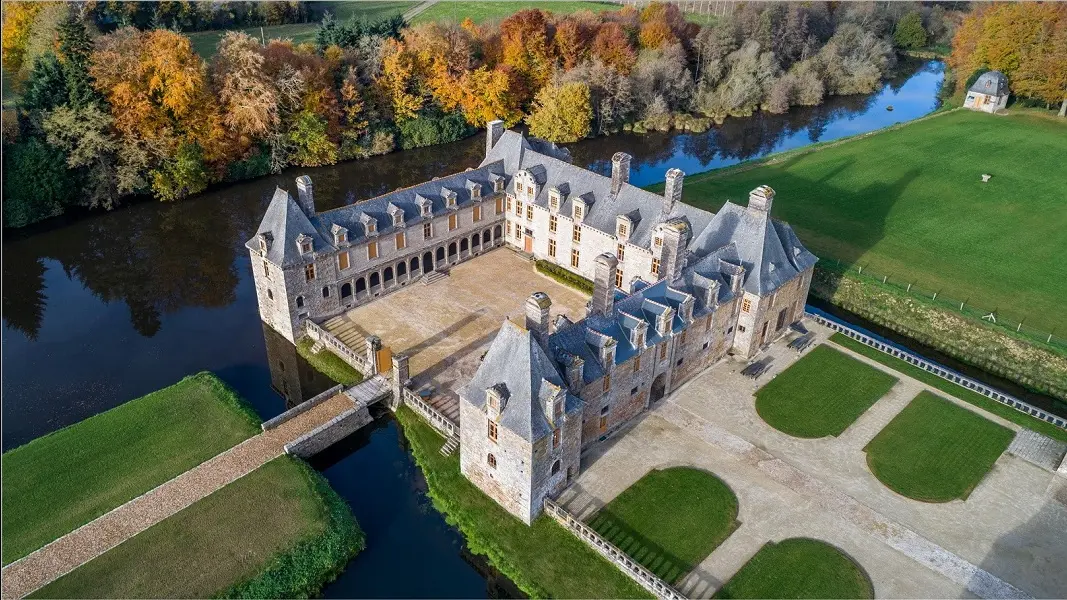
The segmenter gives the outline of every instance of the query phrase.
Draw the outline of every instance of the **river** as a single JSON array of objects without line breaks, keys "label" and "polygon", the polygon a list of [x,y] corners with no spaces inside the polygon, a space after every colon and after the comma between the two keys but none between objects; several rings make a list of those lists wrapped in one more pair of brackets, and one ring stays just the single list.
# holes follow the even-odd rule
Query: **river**
[{"label": "river", "polygon": [[[265,420],[321,390],[327,384],[259,321],[245,242],[253,233],[277,184],[294,190],[293,178],[306,173],[314,179],[318,208],[328,209],[477,165],[485,149],[482,136],[452,144],[403,152],[325,168],[291,170],[279,176],[233,185],[174,204],[147,202],[61,224],[52,223],[26,232],[5,232],[2,257],[3,285],[2,430],[4,451],[203,370],[213,371],[248,399]],[[329,597],[482,597],[517,593],[508,581],[465,550],[461,536],[434,510],[423,493],[425,484],[393,420],[387,415],[312,461],[349,503],[367,535],[368,547],[324,593]],[[671,133],[627,134],[584,141],[570,146],[576,163],[607,174],[612,153],[622,150],[632,154],[631,183],[644,186],[661,180],[668,167],[694,173],[800,146],[866,132],[922,116],[934,110],[943,67],[937,62],[914,62],[874,95],[832,98],[821,106],[794,110],[786,115],[733,119],[702,134]]]}]

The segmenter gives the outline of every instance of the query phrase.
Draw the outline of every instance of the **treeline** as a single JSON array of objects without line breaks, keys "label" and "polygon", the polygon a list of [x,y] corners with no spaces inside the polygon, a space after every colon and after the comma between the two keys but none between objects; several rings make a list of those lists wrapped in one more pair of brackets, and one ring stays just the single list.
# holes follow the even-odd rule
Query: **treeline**
[{"label": "treeline", "polygon": [[4,68],[14,61],[28,65],[17,110],[4,113],[4,224],[14,228],[61,213],[71,206],[113,208],[124,195],[146,194],[172,201],[200,192],[212,183],[257,177],[292,166],[314,166],[460,139],[496,117],[512,125],[525,120],[534,135],[562,143],[625,129],[705,128],[708,121],[820,103],[825,96],[875,91],[894,63],[893,41],[909,20],[927,36],[944,36],[949,27],[943,10],[907,3],[809,3],[799,4],[747,3],[730,17],[705,29],[686,21],[675,5],[659,4],[596,14],[589,11],[560,17],[540,10],[524,10],[496,24],[430,23],[407,28],[399,17],[376,22],[322,20],[315,45],[273,39],[266,43],[238,32],[226,33],[208,64],[193,51],[188,38],[175,30],[126,26],[100,35],[93,4],[4,4]]},{"label": "treeline", "polygon": [[1048,107],[1060,105],[1060,116],[1067,114],[1067,4],[1053,3],[1019,2],[1015,3],[994,3],[978,7],[964,18],[954,37],[949,62],[959,76],[956,83],[959,92],[965,91],[984,71],[997,70],[1008,76],[1010,90],[1014,95]]}]

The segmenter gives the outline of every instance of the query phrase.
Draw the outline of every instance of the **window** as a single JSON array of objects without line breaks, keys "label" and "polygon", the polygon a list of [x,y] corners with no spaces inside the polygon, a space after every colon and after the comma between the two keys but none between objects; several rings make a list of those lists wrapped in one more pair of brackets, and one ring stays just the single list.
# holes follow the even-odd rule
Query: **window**
[{"label": "window", "polygon": [[406,245],[406,241],[405,234],[402,232],[396,234],[396,246],[397,250],[405,249]]},{"label": "window", "polygon": [[305,266],[305,275],[306,281],[310,281],[314,280],[316,275],[315,270],[315,264],[310,264]]},{"label": "window", "polygon": [[617,258],[620,262],[624,261],[625,257],[625,244],[618,244],[617,249]]},{"label": "window", "polygon": [[654,239],[654,245],[657,249],[658,248],[662,246],[662,238],[658,237]]},{"label": "window", "polygon": [[571,254],[571,267],[577,268],[579,264],[579,259],[580,257],[578,249],[572,249]]},{"label": "window", "polygon": [[531,205],[527,205],[526,212],[526,219],[529,221],[533,219],[533,213],[534,215],[533,206],[531,203]]},{"label": "window", "polygon": [[368,259],[374,259],[378,258],[378,249],[376,240],[369,242],[367,247],[368,253]]},{"label": "window", "polygon": [[548,244],[548,254],[551,258],[556,256],[556,240],[552,239],[549,239]]},{"label": "window", "polygon": [[269,300],[273,300],[273,293],[271,289],[268,289],[267,292],[267,296]]},{"label": "window", "polygon": [[603,392],[607,393],[611,387],[611,381],[610,374],[605,375],[603,382]]},{"label": "window", "polygon": [[615,282],[615,286],[621,289],[623,286],[623,270],[616,270]]},{"label": "window", "polygon": [[563,408],[564,410],[564,401],[560,400],[555,402],[554,409],[554,420],[562,419],[564,413]]},{"label": "window", "polygon": [[517,240],[521,240],[522,238],[523,233],[522,232],[522,228],[517,225],[519,224],[516,224],[515,231],[515,239]]},{"label": "window", "polygon": [[423,223],[423,231],[424,239],[428,239],[432,237],[432,223]]},{"label": "window", "polygon": [[507,221],[505,225],[506,225],[506,236],[511,236],[511,222]]},{"label": "window", "polygon": [[573,243],[581,243],[581,228],[579,225],[575,224],[573,228],[572,239]]},{"label": "window", "polygon": [[523,213],[523,203],[520,201],[516,200],[514,214],[519,217],[521,217]]},{"label": "window", "polygon": [[628,234],[628,225],[624,222],[622,223],[618,223],[617,229],[617,233],[618,237],[626,237]]},{"label": "window", "polygon": [[535,192],[534,187],[532,186],[527,186],[527,192],[528,196],[532,198],[534,196]]},{"label": "window", "polygon": [[665,342],[660,345],[659,352],[659,359],[662,360],[666,359],[667,355],[667,343]]},{"label": "window", "polygon": [[449,231],[453,230],[457,228],[457,214],[450,214],[448,224],[449,222]]},{"label": "window", "polygon": [[481,206],[474,206],[472,212],[472,218],[475,223],[481,220]]},{"label": "window", "polygon": [[556,460],[553,464],[551,470],[551,475],[555,475],[559,473],[561,469],[561,464],[560,460]]},{"label": "window", "polygon": [[270,279],[270,273],[269,266],[268,262],[264,260],[263,263],[263,269],[265,278]]},{"label": "window", "polygon": [[521,193],[523,188],[522,183],[518,180],[516,178],[514,186],[515,192],[517,194]]},{"label": "window", "polygon": [[685,344],[687,337],[687,330],[683,330],[680,337],[680,342],[681,344]]},{"label": "window", "polygon": [[712,325],[713,320],[711,315],[709,315],[706,320],[705,325],[705,331],[710,331],[710,329]]},{"label": "window", "polygon": [[746,330],[745,326],[741,325],[739,325],[737,326],[738,332],[742,333],[746,332]]},{"label": "window", "polygon": [[556,215],[551,215],[549,221],[549,232],[556,232],[558,224],[558,219]]},{"label": "window", "polygon": [[307,253],[311,251],[312,247],[312,245],[310,241],[306,241],[301,243],[301,252],[303,253]]},{"label": "window", "polygon": [[376,229],[376,225],[374,221],[369,221],[366,225],[366,229],[368,233],[374,233]]},{"label": "window", "polygon": [[[552,440],[552,448],[555,449],[559,447],[561,443],[562,439],[562,428],[557,428],[553,431]],[[554,469],[554,472],[558,471],[558,469]]]},{"label": "window", "polygon": [[403,222],[403,213],[400,211],[398,211],[393,214],[393,226],[400,226]]},{"label": "window", "polygon": [[640,369],[641,365],[641,358],[639,354],[635,355],[633,363],[633,371],[637,373]]},{"label": "window", "polygon": [[487,456],[487,463],[489,467],[495,469],[497,465],[496,457],[490,452]]},{"label": "window", "polygon": [[330,295],[330,290],[329,286],[324,286],[322,289],[322,297],[327,299]]},{"label": "window", "polygon": [[636,386],[631,389],[631,396],[633,396],[637,394],[639,389],[639,386]]},{"label": "window", "polygon": [[494,191],[499,192],[503,190],[504,186],[504,182],[502,178],[499,178],[494,181]]},{"label": "window", "polygon": [[705,342],[702,347],[703,350],[707,350],[709,348],[710,344],[710,342]]},{"label": "window", "polygon": [[651,268],[651,273],[658,276],[660,273],[660,263],[659,259],[653,258]]},{"label": "window", "polygon": [[497,198],[495,202],[495,210],[496,214],[501,214],[503,209],[502,206],[502,202],[503,202],[502,198]]},{"label": "window", "polygon": [[342,270],[349,268],[349,255],[347,251],[342,251],[338,256],[338,268]]},{"label": "window", "polygon": [[492,420],[488,420],[488,439],[493,442],[497,442],[498,427],[496,422]]},{"label": "window", "polygon": [[583,210],[582,205],[575,203],[573,210],[573,218],[576,220],[582,220]]},{"label": "window", "polygon": [[681,366],[683,362],[684,358],[679,358],[676,363],[676,366]]},{"label": "window", "polygon": [[751,300],[747,298],[745,298],[742,302],[742,311],[746,313],[750,312],[751,310]]},{"label": "window", "polygon": [[[506,202],[507,204],[507,210],[511,210],[513,205],[512,203],[512,199],[509,195]],[[499,204],[499,200],[498,198],[498,202]]]},{"label": "window", "polygon": [[304,301],[303,296],[297,296],[295,300],[297,309],[298,308],[302,308],[304,305]]},{"label": "window", "polygon": [[606,405],[601,408],[600,415],[602,416],[607,416],[610,410],[610,405]]}]

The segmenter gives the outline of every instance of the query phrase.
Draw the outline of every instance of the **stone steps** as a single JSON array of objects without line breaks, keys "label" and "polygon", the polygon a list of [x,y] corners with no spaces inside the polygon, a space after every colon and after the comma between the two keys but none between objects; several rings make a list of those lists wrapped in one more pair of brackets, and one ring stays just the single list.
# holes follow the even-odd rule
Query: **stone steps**
[{"label": "stone steps", "polygon": [[435,282],[445,278],[449,276],[448,270],[437,270],[424,277],[422,281],[423,281],[424,285],[429,285]]},{"label": "stone steps", "polygon": [[458,448],[460,443],[459,438],[452,436],[446,440],[445,444],[441,447],[440,452],[443,456],[449,456]]},{"label": "stone steps", "polygon": [[1067,453],[1067,444],[1024,428],[1018,432],[1008,448],[1007,452],[1051,472],[1056,472]]}]

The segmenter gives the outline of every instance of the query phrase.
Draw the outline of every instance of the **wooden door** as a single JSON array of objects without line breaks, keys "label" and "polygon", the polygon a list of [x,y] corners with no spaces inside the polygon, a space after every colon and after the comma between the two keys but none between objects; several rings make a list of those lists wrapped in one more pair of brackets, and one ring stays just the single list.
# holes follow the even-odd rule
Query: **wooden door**
[{"label": "wooden door", "polygon": [[377,352],[377,372],[384,373],[391,371],[392,367],[392,353],[390,347],[384,347]]},{"label": "wooden door", "polygon": [[524,250],[528,253],[532,253],[533,237],[529,234],[531,233],[528,229],[524,238]]}]

